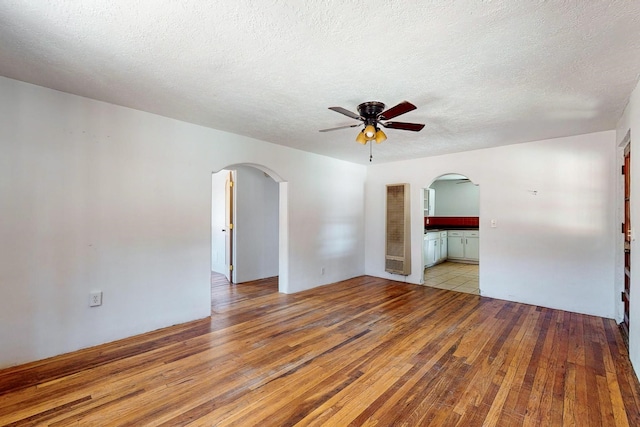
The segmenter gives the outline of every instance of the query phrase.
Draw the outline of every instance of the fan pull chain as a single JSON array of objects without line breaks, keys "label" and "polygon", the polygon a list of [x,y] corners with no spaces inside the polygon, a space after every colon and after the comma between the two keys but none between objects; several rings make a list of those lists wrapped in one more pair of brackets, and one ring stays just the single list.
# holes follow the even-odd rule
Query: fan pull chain
[{"label": "fan pull chain", "polygon": [[370,149],[370,162],[372,162],[372,148],[373,144],[372,141],[367,142],[369,143]]}]

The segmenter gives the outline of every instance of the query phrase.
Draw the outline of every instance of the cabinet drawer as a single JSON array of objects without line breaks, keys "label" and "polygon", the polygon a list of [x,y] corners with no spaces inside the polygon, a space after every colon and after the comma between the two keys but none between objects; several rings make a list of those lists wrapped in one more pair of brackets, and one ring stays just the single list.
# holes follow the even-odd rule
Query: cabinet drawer
[{"label": "cabinet drawer", "polygon": [[454,230],[450,230],[446,233],[448,233],[448,237],[461,237],[465,234],[464,233],[463,231]]},{"label": "cabinet drawer", "polygon": [[440,237],[442,238],[446,238],[448,237],[448,233],[447,231],[444,231],[440,232]]},{"label": "cabinet drawer", "polygon": [[477,230],[468,230],[470,231],[465,231],[464,234],[465,237],[479,237],[479,231]]}]

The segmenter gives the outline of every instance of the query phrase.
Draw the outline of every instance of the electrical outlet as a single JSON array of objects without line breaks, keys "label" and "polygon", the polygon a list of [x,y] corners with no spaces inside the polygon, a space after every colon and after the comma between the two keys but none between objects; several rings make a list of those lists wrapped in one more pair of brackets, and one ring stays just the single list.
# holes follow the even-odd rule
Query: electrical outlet
[{"label": "electrical outlet", "polygon": [[102,291],[96,291],[90,293],[90,297],[89,304],[90,307],[98,306],[102,305]]}]

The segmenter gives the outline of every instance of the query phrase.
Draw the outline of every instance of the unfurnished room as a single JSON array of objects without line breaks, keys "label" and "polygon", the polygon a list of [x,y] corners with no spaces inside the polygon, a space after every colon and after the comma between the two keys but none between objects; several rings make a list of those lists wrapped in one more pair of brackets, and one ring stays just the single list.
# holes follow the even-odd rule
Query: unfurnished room
[{"label": "unfurnished room", "polygon": [[309,1],[10,1],[0,2],[0,426],[639,426],[640,418],[640,249],[637,230],[640,218],[640,90],[640,2],[611,0]]}]

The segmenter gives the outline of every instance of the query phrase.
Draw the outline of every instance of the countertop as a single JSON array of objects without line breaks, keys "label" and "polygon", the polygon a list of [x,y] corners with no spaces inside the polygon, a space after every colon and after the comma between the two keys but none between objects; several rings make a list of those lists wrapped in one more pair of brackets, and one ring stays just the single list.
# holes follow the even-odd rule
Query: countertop
[{"label": "countertop", "polygon": [[471,227],[467,228],[463,227],[457,227],[453,228],[446,228],[426,229],[424,231],[425,236],[427,233],[453,230],[472,231],[479,231],[479,228],[475,228]]}]

